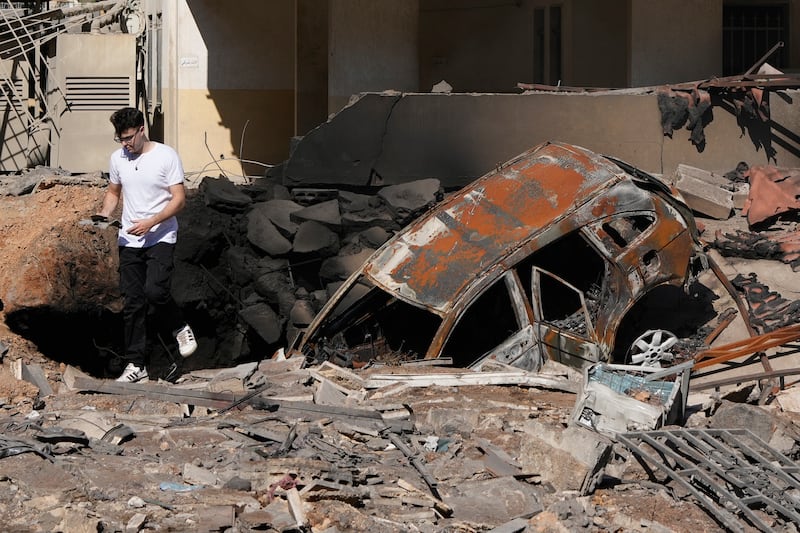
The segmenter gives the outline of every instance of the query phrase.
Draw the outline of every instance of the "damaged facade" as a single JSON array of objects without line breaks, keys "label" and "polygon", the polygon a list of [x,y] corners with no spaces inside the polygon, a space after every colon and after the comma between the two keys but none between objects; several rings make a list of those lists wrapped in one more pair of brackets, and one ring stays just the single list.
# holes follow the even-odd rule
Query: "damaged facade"
[{"label": "damaged facade", "polygon": [[[663,137],[656,99],[615,94],[600,98],[565,94],[520,94],[519,84],[599,88],[652,87],[743,74],[779,41],[786,44],[768,58],[773,67],[790,72],[800,64],[799,52],[789,39],[798,17],[794,1],[779,6],[716,0],[702,5],[686,0],[651,3],[606,2],[602,7],[586,1],[553,2],[541,0],[468,2],[455,10],[440,0],[406,0],[378,5],[367,0],[278,0],[267,4],[253,0],[240,1],[234,11],[214,0],[166,2],[121,0],[78,4],[70,1],[31,2],[16,11],[6,10],[3,24],[14,31],[5,40],[5,82],[9,88],[2,167],[9,172],[43,164],[73,172],[103,171],[113,144],[107,133],[107,116],[116,107],[130,103],[146,112],[149,136],[175,147],[183,158],[191,183],[199,183],[203,173],[221,172],[236,180],[259,175],[289,156],[292,137],[309,135],[360,93],[397,91],[421,101],[395,119],[400,129],[387,129],[385,165],[366,169],[395,183],[391,154],[412,146],[425,174],[403,175],[402,180],[457,174],[462,185],[537,143],[555,139],[615,155],[650,173],[669,173],[680,161],[716,171],[733,167],[721,142],[709,143],[700,159],[685,129],[675,131],[671,140]],[[705,133],[748,152],[746,161],[776,156],[780,165],[795,166],[794,141],[784,133],[793,120],[783,116],[783,98],[764,99],[772,108],[772,125],[757,133],[762,152],[740,139],[738,123],[729,105],[713,99],[714,118]],[[416,121],[425,134],[417,145],[403,121]],[[479,126],[489,120],[510,125],[502,136]],[[453,88],[450,96],[428,92],[443,79]],[[309,185],[318,172],[292,175]],[[424,147],[447,150],[448,157],[426,154]],[[370,154],[359,153],[353,159],[366,166]],[[658,67],[649,59],[652,52],[661,58]],[[583,117],[595,115],[597,122],[589,125]],[[375,128],[386,123],[377,116]],[[483,93],[487,98],[466,98]]]}]

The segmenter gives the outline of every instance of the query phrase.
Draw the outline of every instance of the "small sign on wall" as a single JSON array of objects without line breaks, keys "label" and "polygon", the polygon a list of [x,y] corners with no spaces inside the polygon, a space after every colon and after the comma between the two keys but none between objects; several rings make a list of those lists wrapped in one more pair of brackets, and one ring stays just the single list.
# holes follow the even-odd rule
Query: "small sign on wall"
[{"label": "small sign on wall", "polygon": [[199,58],[196,56],[181,56],[179,66],[182,68],[199,68]]}]

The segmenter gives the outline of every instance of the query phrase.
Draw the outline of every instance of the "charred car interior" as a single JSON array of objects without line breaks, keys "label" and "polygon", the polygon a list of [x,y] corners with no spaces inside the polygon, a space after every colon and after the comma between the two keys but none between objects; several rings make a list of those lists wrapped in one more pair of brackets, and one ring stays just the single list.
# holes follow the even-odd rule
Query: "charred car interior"
[{"label": "charred car interior", "polygon": [[362,366],[370,361],[403,362],[418,359],[452,358],[454,366],[478,368],[489,359],[536,372],[547,358],[578,367],[602,361],[626,363],[632,340],[647,328],[626,327],[626,338],[618,338],[617,330],[634,304],[655,288],[665,285],[681,287],[688,281],[693,257],[703,255],[692,216],[678,196],[659,180],[624,163],[572,145],[546,142],[520,155],[462,189],[389,240],[343,284],[292,347],[292,353],[302,353],[309,361],[329,361],[348,366]]}]

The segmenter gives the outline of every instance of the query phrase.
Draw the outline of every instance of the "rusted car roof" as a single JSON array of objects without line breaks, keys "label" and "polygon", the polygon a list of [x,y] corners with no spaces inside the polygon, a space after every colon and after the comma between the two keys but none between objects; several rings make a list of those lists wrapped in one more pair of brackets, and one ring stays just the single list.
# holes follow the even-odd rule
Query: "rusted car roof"
[{"label": "rusted car roof", "polygon": [[[576,146],[557,143],[548,143],[529,150],[474,183],[450,199],[417,225],[417,229],[403,234],[369,261],[363,269],[376,283],[401,297],[441,313],[446,312],[470,282],[508,255],[510,251],[560,220],[626,176],[621,169],[605,158]],[[610,214],[614,206],[608,206]]]}]

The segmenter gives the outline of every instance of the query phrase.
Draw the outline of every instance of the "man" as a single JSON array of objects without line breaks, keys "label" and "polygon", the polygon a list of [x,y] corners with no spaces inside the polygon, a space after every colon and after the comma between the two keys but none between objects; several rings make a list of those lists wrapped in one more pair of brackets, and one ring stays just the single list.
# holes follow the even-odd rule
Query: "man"
[{"label": "man", "polygon": [[170,293],[174,249],[177,238],[178,225],[176,215],[185,205],[184,173],[179,156],[171,147],[149,140],[144,130],[144,117],[141,111],[128,107],[115,112],[109,117],[115,131],[115,140],[122,146],[111,155],[109,169],[109,181],[98,216],[108,218],[123,199],[121,225],[118,236],[120,287],[124,300],[124,335],[126,368],[117,381],[130,383],[147,381],[146,354],[148,335],[148,314],[153,315],[154,322],[175,335],[181,356],[188,357],[198,348],[192,329],[181,319],[181,314]]}]

